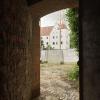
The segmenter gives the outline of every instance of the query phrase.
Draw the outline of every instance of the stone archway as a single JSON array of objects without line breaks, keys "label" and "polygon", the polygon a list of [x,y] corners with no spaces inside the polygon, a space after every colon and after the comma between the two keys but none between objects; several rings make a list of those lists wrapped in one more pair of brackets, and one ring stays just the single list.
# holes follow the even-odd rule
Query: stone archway
[{"label": "stone archway", "polygon": [[29,7],[30,10],[32,15],[35,16],[33,15],[40,17],[44,16],[48,14],[56,11],[59,10],[66,8],[74,8],[79,6],[78,2],[75,0],[60,0],[62,1],[58,0],[54,0],[56,1],[52,0],[48,1],[49,0],[41,0],[43,1],[40,0],[39,2],[30,6]]},{"label": "stone archway", "polygon": [[[39,28],[38,24],[39,18],[47,14],[48,13],[64,8],[71,7],[75,7],[76,4],[74,0],[35,0],[37,2],[33,5],[28,6],[26,0],[1,0],[0,3],[0,100],[30,100],[34,94],[34,96],[39,95],[40,91],[39,84],[39,35]],[[100,45],[100,20],[99,9],[100,3],[99,5],[99,0],[82,0],[81,7],[82,11],[80,13],[81,17],[80,24],[82,29],[81,32],[82,34],[80,40],[82,44],[80,45],[81,55],[81,62],[83,59],[83,62],[79,63],[82,65],[80,69],[84,68],[81,74],[81,79],[84,75],[84,77],[81,82],[82,86],[84,86],[83,90],[81,90],[81,96],[85,97],[79,99],[86,100],[99,100],[100,98]],[[34,28],[32,33],[32,19],[33,21],[33,25],[36,26],[37,30],[35,29]],[[48,8],[47,4],[51,5],[53,5]],[[34,0],[28,0],[30,1],[34,1]],[[33,2],[29,3],[30,4]]]},{"label": "stone archway", "polygon": [[[28,0],[2,0],[4,1],[0,1],[0,48],[0,100],[29,100],[36,96],[40,94],[40,52],[40,38],[39,23],[38,25],[39,19],[42,15],[43,16],[48,13],[61,9],[69,7],[76,7],[77,5],[77,3],[73,0],[54,0],[40,0],[40,2],[38,2],[32,5],[28,6],[27,3]],[[53,6],[48,6],[47,4],[49,3]],[[37,1],[39,0],[35,0]]]},{"label": "stone archway", "polygon": [[[79,3],[74,0],[67,0],[69,1],[61,0],[63,1],[55,0],[56,1],[52,0],[51,1],[43,0],[43,1],[39,1],[39,2],[30,6],[29,7],[29,8],[31,12],[30,12],[33,17],[33,28],[32,26],[33,30],[32,29],[33,33],[33,41],[34,55],[33,57],[34,61],[33,63],[37,78],[37,86],[36,84],[35,89],[36,87],[35,92],[37,96],[40,92],[40,62],[39,64],[40,60],[40,32],[39,21],[41,17],[52,12],[66,8],[71,8],[80,6],[77,4]],[[51,5],[53,6],[48,6]],[[37,90],[37,94],[36,92]],[[50,5],[47,5],[48,4]]]}]

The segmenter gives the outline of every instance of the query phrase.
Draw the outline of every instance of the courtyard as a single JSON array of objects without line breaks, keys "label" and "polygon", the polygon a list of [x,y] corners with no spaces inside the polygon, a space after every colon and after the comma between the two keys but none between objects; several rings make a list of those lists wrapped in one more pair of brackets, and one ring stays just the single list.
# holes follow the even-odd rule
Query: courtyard
[{"label": "courtyard", "polygon": [[67,74],[68,76],[68,72],[72,69],[70,68],[73,68],[74,64],[45,64],[47,63],[39,65],[41,66],[41,76],[40,74],[41,80],[40,79],[41,83],[40,81],[41,89],[41,93],[40,97],[36,98],[36,100],[79,100],[79,81],[77,80],[69,80]]}]

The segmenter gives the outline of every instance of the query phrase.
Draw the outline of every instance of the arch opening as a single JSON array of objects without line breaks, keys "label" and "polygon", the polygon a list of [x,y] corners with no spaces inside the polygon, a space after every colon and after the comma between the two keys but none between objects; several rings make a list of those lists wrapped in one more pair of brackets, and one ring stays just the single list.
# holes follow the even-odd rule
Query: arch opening
[{"label": "arch opening", "polygon": [[[67,78],[73,73],[74,75],[75,73],[71,72],[72,68],[74,71],[78,68],[78,66],[75,70],[73,66],[74,66],[78,65],[76,64],[79,58],[75,53],[74,54],[73,56],[72,52],[77,52],[76,51],[72,51],[71,53],[72,47],[70,45],[70,35],[66,34],[69,32],[70,33],[68,30],[69,26],[68,25],[68,21],[66,22],[65,10],[66,12],[68,8],[66,9],[65,9],[51,13],[41,18],[39,22],[40,30],[40,68],[41,72],[40,77],[41,94],[40,99],[42,96],[42,99],[47,98],[55,99],[59,100],[57,98],[63,98],[62,100],[66,97],[60,96],[61,94],[66,95],[67,98],[73,98],[69,96],[67,96],[67,93],[65,93],[64,94],[63,89],[57,94],[57,91],[59,91],[59,88],[63,88],[63,84],[64,83],[66,84],[69,82],[66,81],[62,81],[63,78],[64,79],[64,77]],[[77,80],[75,84],[75,80],[74,82],[74,87],[77,83],[76,90],[76,97],[74,96],[74,100],[79,100],[79,80]],[[59,35],[58,26],[59,24],[63,24],[67,26],[67,28],[61,29],[61,34]],[[64,74],[69,73],[70,73],[68,77],[64,75]],[[61,81],[59,78],[57,80],[57,76],[58,77],[62,78]],[[60,47],[59,40],[61,42],[62,42]],[[60,73],[64,73],[63,74],[59,74],[59,72],[60,70]],[[70,59],[71,56],[70,55],[72,54],[72,58]],[[59,83],[59,81],[62,82],[62,84]],[[68,92],[70,90],[64,90]],[[65,86],[64,88],[66,89],[67,87]],[[78,74],[79,74],[79,70],[77,73]],[[67,43],[65,42],[67,39]],[[68,56],[65,55],[69,55],[69,59]],[[70,68],[69,69],[69,70],[66,69]],[[66,73],[64,71],[65,69]],[[71,90],[74,91],[74,89]],[[53,93],[50,92],[54,91],[53,92]],[[71,59],[74,58],[76,59]],[[61,85],[60,87],[59,84]],[[58,17],[58,21],[57,19]],[[58,34],[56,34],[57,32]],[[60,40],[61,37],[61,41]],[[74,92],[72,93],[74,94]],[[57,86],[58,85],[58,88]]]}]

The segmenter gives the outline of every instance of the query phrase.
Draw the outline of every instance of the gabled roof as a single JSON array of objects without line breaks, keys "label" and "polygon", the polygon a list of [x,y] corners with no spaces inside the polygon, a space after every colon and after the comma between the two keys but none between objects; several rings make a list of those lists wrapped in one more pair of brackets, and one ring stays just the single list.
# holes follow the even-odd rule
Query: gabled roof
[{"label": "gabled roof", "polygon": [[53,28],[53,26],[49,26],[47,27],[40,27],[40,32],[41,36],[49,36]]},{"label": "gabled roof", "polygon": [[65,24],[63,22],[62,24],[58,24],[60,30],[61,29],[66,29],[67,28]]}]

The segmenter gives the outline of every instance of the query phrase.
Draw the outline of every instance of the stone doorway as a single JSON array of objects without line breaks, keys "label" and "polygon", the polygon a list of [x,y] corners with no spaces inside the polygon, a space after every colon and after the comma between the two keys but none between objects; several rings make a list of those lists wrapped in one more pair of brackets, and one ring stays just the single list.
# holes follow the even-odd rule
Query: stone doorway
[{"label": "stone doorway", "polygon": [[[79,100],[79,80],[77,81],[73,81],[69,80],[67,74],[68,76],[69,71],[72,69],[75,64],[76,63],[72,63],[73,61],[71,62],[70,60],[70,64],[68,61],[68,64],[64,64],[58,61],[59,62],[54,62],[58,64],[49,64],[51,63],[55,63],[53,62],[52,62],[49,58],[49,63],[46,59],[48,59],[46,56],[46,55],[50,56],[47,54],[46,53],[45,58],[44,56],[41,60],[40,58],[41,63],[40,66],[40,88],[41,94],[40,92],[40,97],[36,98],[36,100]],[[44,37],[48,39],[50,37],[46,36],[44,36],[43,35],[42,40]],[[40,35],[41,33],[41,27],[40,29]],[[45,53],[44,51],[45,54],[46,50],[44,47],[45,51],[44,49]],[[45,31],[43,31],[44,33],[45,35]],[[66,48],[65,52],[67,50]],[[53,57],[50,58],[53,59]],[[41,36],[40,39],[41,41]],[[54,53],[55,54],[57,51]],[[43,28],[45,28],[44,26]],[[69,53],[71,53],[70,51]],[[60,55],[59,53],[58,55]]]}]

